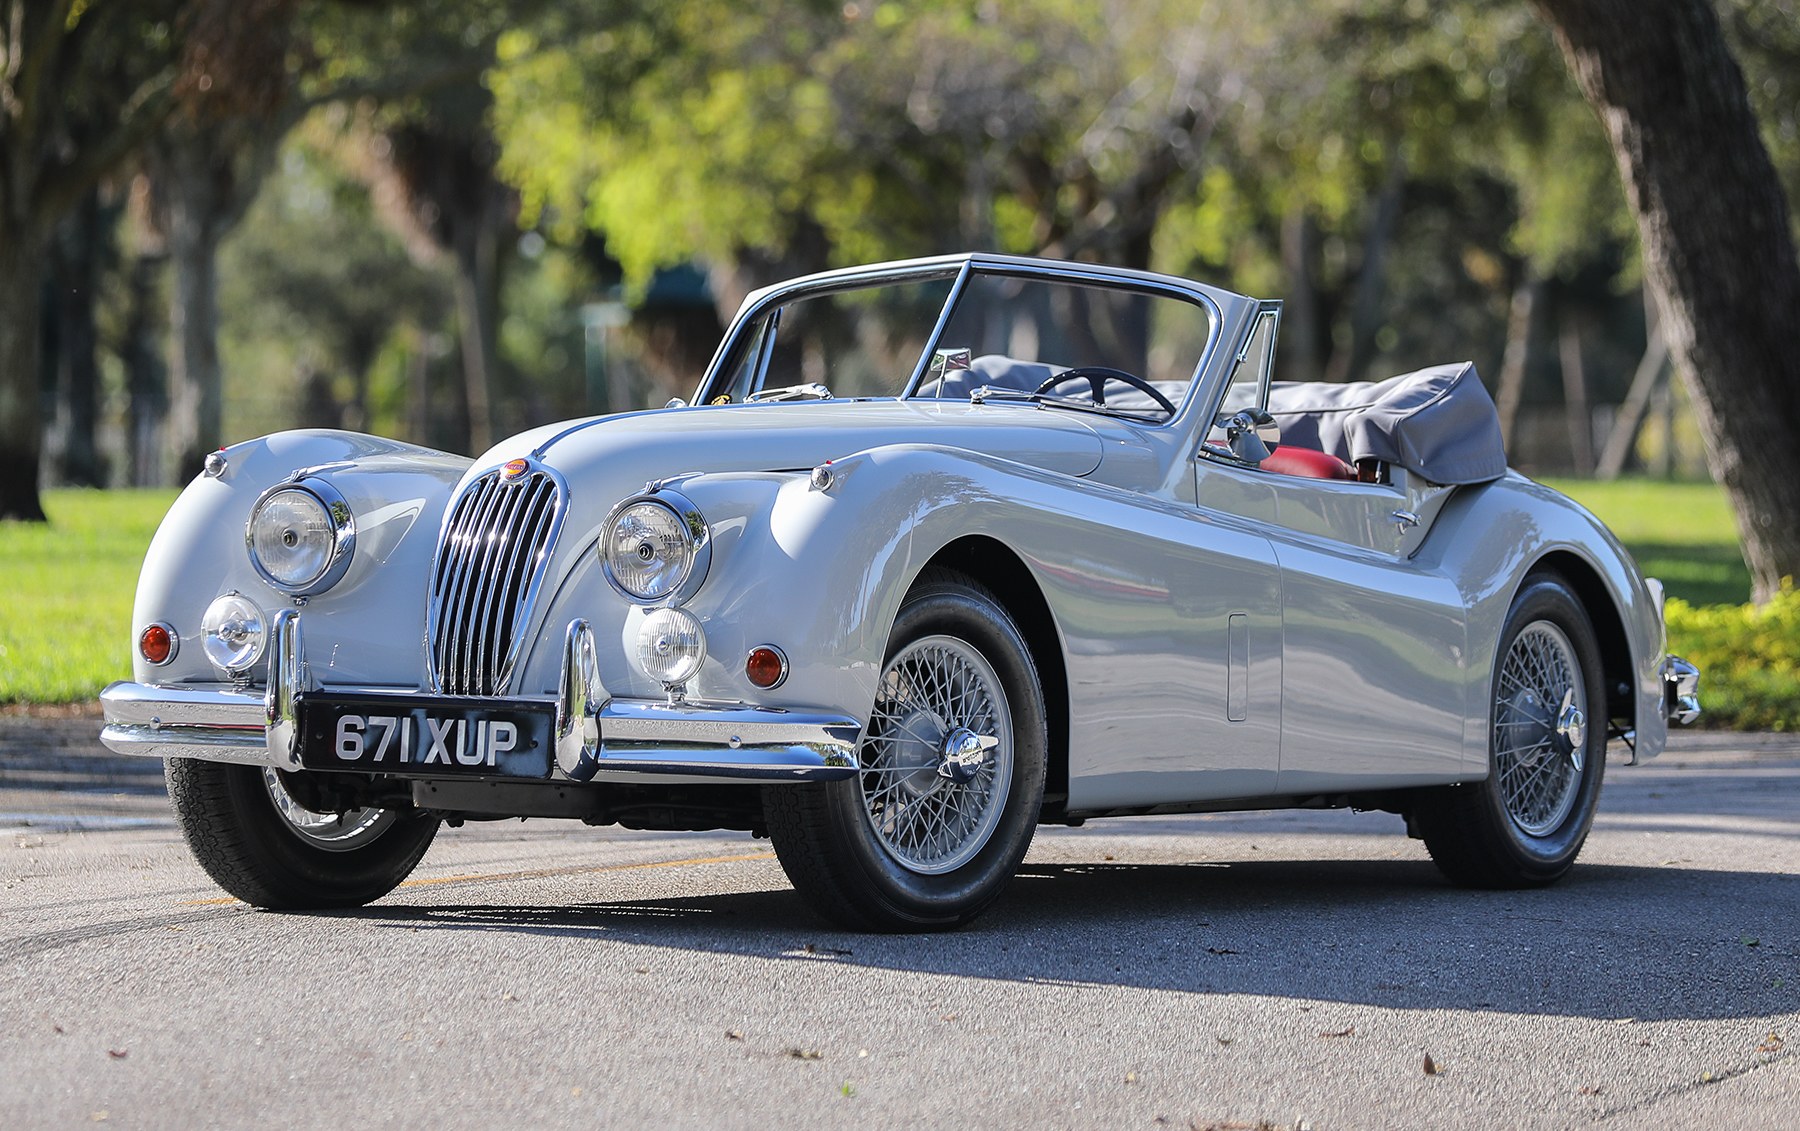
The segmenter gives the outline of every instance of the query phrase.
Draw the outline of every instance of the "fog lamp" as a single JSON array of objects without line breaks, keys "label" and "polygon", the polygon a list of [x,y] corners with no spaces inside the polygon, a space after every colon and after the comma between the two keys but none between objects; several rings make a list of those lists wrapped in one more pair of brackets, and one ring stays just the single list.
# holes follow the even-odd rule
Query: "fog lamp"
[{"label": "fog lamp", "polygon": [[639,631],[637,645],[637,659],[640,667],[647,675],[672,688],[684,684],[697,673],[706,655],[705,635],[699,621],[693,614],[679,608],[661,608],[646,617]]},{"label": "fog lamp", "polygon": [[207,609],[202,622],[203,647],[208,657],[215,667],[235,676],[248,669],[263,653],[266,637],[266,622],[262,612],[253,602],[233,591],[219,597]]}]

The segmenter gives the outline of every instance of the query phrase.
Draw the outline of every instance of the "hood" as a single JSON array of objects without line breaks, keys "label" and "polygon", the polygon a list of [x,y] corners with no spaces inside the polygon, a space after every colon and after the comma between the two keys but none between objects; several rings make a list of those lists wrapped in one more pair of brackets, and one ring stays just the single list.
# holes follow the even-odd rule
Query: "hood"
[{"label": "hood", "polygon": [[1048,412],[1029,406],[886,400],[882,401],[828,401],[698,407],[618,415],[533,429],[502,442],[475,462],[472,473],[516,457],[535,454],[574,483],[623,478],[637,482],[697,472],[800,470],[875,447],[904,442],[966,449],[1070,475],[1085,476],[1101,463],[1102,441],[1089,424],[1074,414]]}]

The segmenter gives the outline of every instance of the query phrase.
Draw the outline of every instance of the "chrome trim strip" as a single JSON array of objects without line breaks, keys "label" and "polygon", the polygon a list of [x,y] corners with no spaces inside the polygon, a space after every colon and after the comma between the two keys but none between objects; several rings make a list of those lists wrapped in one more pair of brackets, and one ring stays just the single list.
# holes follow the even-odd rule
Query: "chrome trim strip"
[{"label": "chrome trim strip", "polygon": [[972,263],[965,262],[957,274],[940,310],[929,337],[911,376],[900,395],[902,399],[914,396],[929,372],[932,359],[938,351],[935,347],[940,342],[952,315],[966,290],[973,272]]}]

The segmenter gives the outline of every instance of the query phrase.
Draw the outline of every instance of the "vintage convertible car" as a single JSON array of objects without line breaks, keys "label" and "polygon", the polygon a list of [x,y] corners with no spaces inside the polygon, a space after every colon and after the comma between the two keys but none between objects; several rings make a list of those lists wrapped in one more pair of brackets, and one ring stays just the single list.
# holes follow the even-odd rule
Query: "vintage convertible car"
[{"label": "vintage convertible car", "polygon": [[1401,813],[1451,881],[1480,886],[1542,885],[1568,872],[1591,826],[1611,738],[1645,759],[1698,710],[1693,666],[1664,654],[1661,589],[1580,506],[1506,468],[1493,405],[1470,364],[1445,365],[1370,385],[1271,384],[1280,306],[1169,276],[979,253],[834,271],[763,289],[746,300],[690,404],[542,427],[510,438],[474,461],[381,438],[330,431],[285,432],[222,449],[175,503],[151,545],[135,602],[135,679],[106,689],[104,741],[116,751],[166,758],[169,793],[192,851],[225,891],[262,908],[362,905],[409,875],[442,823],[532,815],[653,829],[737,829],[768,836],[794,885],[825,917],[854,928],[917,931],[965,924],[1001,894],[1039,825],[1131,814],[1346,805]]}]

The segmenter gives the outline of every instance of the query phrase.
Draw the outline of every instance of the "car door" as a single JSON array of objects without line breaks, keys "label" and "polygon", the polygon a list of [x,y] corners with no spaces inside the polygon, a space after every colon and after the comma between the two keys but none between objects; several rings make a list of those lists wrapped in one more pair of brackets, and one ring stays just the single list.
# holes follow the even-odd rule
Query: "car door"
[{"label": "car door", "polygon": [[[1280,574],[1282,718],[1278,790],[1294,794],[1405,786],[1452,780],[1461,772],[1467,700],[1467,607],[1458,588],[1426,550],[1428,529],[1453,489],[1414,482],[1397,469],[1392,485],[1280,475],[1233,458],[1216,443],[1206,443],[1196,456],[1196,498],[1201,508],[1224,511],[1258,521],[1270,541]],[[1280,313],[1267,309],[1260,316],[1223,403],[1264,403]]]}]

